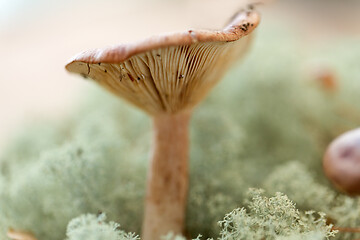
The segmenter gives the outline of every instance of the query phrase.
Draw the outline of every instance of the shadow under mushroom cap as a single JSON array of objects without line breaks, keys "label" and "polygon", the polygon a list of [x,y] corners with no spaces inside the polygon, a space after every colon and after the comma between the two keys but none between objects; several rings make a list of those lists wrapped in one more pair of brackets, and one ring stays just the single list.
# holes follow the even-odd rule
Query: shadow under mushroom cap
[{"label": "shadow under mushroom cap", "polygon": [[125,99],[152,115],[164,113],[173,113],[192,108],[204,98],[209,91],[221,78],[234,61],[242,56],[248,48],[251,42],[251,37],[247,36],[256,28],[259,23],[260,18],[258,13],[254,11],[240,11],[222,31],[194,30],[175,33],[170,33],[152,37],[136,43],[119,45],[102,49],[97,49],[83,52],[73,58],[66,66],[67,70],[93,79],[108,90]]}]

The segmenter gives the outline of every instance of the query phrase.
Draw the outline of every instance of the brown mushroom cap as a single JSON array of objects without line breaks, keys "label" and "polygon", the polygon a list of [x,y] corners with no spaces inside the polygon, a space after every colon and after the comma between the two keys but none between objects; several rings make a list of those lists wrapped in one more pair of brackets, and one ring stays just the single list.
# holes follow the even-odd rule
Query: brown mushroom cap
[{"label": "brown mushroom cap", "polygon": [[335,186],[340,190],[349,194],[354,195],[360,194],[360,128],[345,133],[334,140],[329,146],[324,157],[323,162],[324,171],[327,176]]},{"label": "brown mushroom cap", "polygon": [[221,31],[192,30],[155,36],[133,44],[123,44],[111,47],[86,51],[74,57],[66,66],[66,70],[91,78],[115,94],[127,100],[152,115],[163,113],[173,113],[192,108],[204,98],[208,92],[221,78],[234,61],[245,53],[251,41],[249,34],[257,27],[260,18],[257,12],[244,10],[238,13],[228,25]]}]

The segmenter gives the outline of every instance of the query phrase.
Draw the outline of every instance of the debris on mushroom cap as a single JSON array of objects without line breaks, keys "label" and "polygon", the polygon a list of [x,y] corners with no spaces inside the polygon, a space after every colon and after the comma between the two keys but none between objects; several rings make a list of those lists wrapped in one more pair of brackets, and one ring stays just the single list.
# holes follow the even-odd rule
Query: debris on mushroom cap
[{"label": "debris on mushroom cap", "polygon": [[325,173],[332,183],[340,190],[352,195],[360,194],[360,128],[353,130],[346,133],[337,138],[331,143],[326,152],[323,161],[323,165]]},{"label": "debris on mushroom cap", "polygon": [[254,11],[244,11],[238,13],[233,19],[230,24],[221,31],[191,30],[183,32],[167,34],[150,38],[134,44],[123,44],[118,46],[83,52],[71,60],[66,66],[67,70],[93,79],[113,93],[129,101],[145,111],[153,115],[164,112],[173,113],[192,108],[204,98],[209,90],[216,84],[235,60],[245,53],[251,41],[251,36],[247,36],[255,29],[259,22],[259,15]]}]

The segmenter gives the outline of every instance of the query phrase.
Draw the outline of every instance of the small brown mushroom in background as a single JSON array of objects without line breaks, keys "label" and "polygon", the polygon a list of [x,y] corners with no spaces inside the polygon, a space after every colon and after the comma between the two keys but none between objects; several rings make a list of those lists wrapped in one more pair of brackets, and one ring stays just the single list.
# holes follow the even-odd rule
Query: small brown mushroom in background
[{"label": "small brown mushroom in background", "polygon": [[306,65],[304,71],[307,73],[308,79],[312,82],[310,83],[318,87],[325,92],[331,93],[335,93],[338,90],[339,80],[337,75],[335,69],[328,65],[328,64],[315,61],[316,62],[312,61],[307,64]]},{"label": "small brown mushroom in background", "polygon": [[360,113],[357,108],[355,103],[344,101],[342,97],[341,84],[342,80],[337,73],[336,69],[325,63],[312,62],[306,67],[306,71],[308,74],[308,80],[310,80],[312,84],[319,88],[325,94],[327,98],[326,100],[329,101],[329,105],[334,105],[334,112],[338,115],[350,122],[360,122]]},{"label": "small brown mushroom in background", "polygon": [[334,140],[329,146],[325,154],[323,161],[323,167],[326,175],[338,190],[345,192],[350,195],[356,195],[360,194],[360,128],[354,130],[347,132]]},{"label": "small brown mushroom in background", "polygon": [[222,77],[231,65],[247,51],[252,40],[251,36],[247,36],[259,25],[259,16],[257,12],[250,10],[243,10],[234,16],[229,24],[221,31],[192,30],[153,37],[140,42],[84,52],[72,59],[65,67],[69,71],[93,79],[111,92],[135,105],[146,112],[152,117],[154,131],[151,156],[147,182],[147,190],[145,202],[145,213],[142,232],[142,240],[156,240],[169,232],[180,234],[184,232],[184,225],[188,186],[189,122],[193,109],[207,94]]},{"label": "small brown mushroom in background", "polygon": [[313,73],[315,79],[314,79],[317,83],[319,85],[326,91],[332,92],[336,90],[337,90],[338,84],[337,85],[337,80],[335,72],[331,68],[327,67],[317,67],[317,69],[315,69]]},{"label": "small brown mushroom in background", "polygon": [[10,239],[15,240],[37,240],[31,233],[19,231],[16,231],[12,229],[10,229],[7,233],[7,235]]}]

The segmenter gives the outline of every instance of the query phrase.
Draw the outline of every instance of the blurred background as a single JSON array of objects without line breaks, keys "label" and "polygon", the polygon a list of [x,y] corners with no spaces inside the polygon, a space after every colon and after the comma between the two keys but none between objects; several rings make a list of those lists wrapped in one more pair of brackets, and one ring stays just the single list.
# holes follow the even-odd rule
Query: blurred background
[{"label": "blurred background", "polygon": [[[91,84],[87,81],[67,73],[64,68],[67,60],[77,53],[90,48],[102,47],[114,44],[136,40],[159,33],[196,28],[217,29],[222,27],[237,10],[252,2],[244,0],[143,0],[105,0],[101,1],[87,0],[65,0],[61,1],[49,0],[0,0],[0,64],[1,68],[0,75],[0,152],[10,134],[14,132],[16,127],[34,118],[58,119],[67,115],[82,97]],[[262,15],[262,22],[257,31],[279,25],[298,38],[304,51],[309,51],[337,38],[360,39],[360,1],[356,0],[262,0],[255,2]],[[283,47],[279,44],[279,50]]]}]

